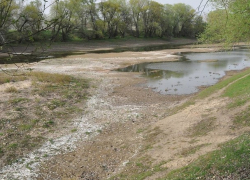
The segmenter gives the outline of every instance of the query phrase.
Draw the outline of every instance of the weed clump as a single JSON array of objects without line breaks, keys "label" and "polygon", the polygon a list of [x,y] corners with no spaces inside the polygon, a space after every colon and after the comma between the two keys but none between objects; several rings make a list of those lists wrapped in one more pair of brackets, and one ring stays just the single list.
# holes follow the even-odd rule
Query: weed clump
[{"label": "weed clump", "polygon": [[18,89],[16,87],[12,86],[8,87],[5,89],[6,94],[7,93],[17,93],[18,91]]}]

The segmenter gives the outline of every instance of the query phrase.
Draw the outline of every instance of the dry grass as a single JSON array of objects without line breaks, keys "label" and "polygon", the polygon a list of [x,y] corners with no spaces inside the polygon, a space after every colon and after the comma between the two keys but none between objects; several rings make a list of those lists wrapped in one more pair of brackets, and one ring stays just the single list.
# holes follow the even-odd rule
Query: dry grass
[{"label": "dry grass", "polygon": [[62,84],[70,83],[72,78],[71,77],[71,76],[60,74],[54,74],[52,75],[48,73],[40,72],[32,72],[28,74],[34,81],[39,81],[45,83],[52,83],[59,84],[64,85]]},{"label": "dry grass", "polygon": [[26,79],[27,79],[27,77],[23,75],[13,75],[15,74],[9,75],[7,74],[2,72],[1,74],[0,72],[0,85],[6,83],[13,82],[22,81]]},{"label": "dry grass", "polygon": [[[84,79],[77,79],[66,75],[45,73],[41,72],[32,72],[22,76],[9,76],[3,73],[0,73],[0,83],[7,83],[11,81],[13,85],[6,89],[4,93],[12,93],[11,98],[9,99],[0,101],[0,107],[5,110],[0,115],[0,168],[15,161],[15,160],[41,145],[47,138],[49,136],[56,132],[63,127],[67,127],[67,125],[71,120],[82,113],[84,105],[83,105],[88,95],[87,91],[88,87],[88,81]],[[14,87],[16,81],[28,80],[32,82],[30,88],[17,89]],[[72,127],[68,130],[71,134]]]},{"label": "dry grass", "polygon": [[12,86],[8,87],[5,89],[6,94],[7,93],[18,93],[18,89],[16,87]]},{"label": "dry grass", "polygon": [[187,148],[183,148],[180,153],[180,155],[186,157],[192,154],[194,154],[198,151],[203,147],[208,145],[210,144],[200,144],[202,145],[192,146],[191,146]]},{"label": "dry grass", "polygon": [[214,117],[206,117],[206,116],[202,118],[202,120],[197,123],[193,126],[188,129],[188,135],[191,137],[204,136],[215,128],[215,124],[216,118]]}]

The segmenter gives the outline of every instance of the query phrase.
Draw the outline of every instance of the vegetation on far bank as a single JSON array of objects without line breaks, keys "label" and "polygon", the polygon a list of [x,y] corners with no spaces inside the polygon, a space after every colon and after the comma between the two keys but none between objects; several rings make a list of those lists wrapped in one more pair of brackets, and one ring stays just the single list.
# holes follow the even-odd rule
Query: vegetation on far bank
[{"label": "vegetation on far bank", "polygon": [[[88,91],[89,82],[85,79],[79,79],[66,75],[45,73],[41,72],[29,72],[24,75],[10,76],[4,73],[0,73],[0,84],[3,89],[3,95],[0,102],[0,106],[2,110],[0,117],[0,139],[1,143],[0,148],[0,167],[14,162],[19,158],[30,152],[34,149],[39,147],[44,141],[48,140],[48,137],[59,130],[63,129],[71,134],[72,129],[67,129],[67,125],[71,122],[72,118],[79,117],[83,110],[85,101],[88,96]],[[52,138],[50,142],[54,142]]]},{"label": "vegetation on far bank", "polygon": [[[201,15],[194,10],[191,6],[181,3],[172,5],[168,4],[161,4],[155,1],[149,0],[110,0],[98,2],[95,0],[69,0],[44,2],[41,0],[36,0],[26,3],[15,0],[11,1],[4,0],[0,5],[4,11],[2,18],[1,29],[6,29],[1,34],[7,42],[15,42],[22,43],[26,41],[42,41],[46,40],[59,41],[90,39],[97,39],[122,37],[123,38],[127,36],[144,37],[195,37],[204,30],[205,24]],[[14,22],[11,24],[6,22]],[[44,13],[46,9],[47,14]]]}]

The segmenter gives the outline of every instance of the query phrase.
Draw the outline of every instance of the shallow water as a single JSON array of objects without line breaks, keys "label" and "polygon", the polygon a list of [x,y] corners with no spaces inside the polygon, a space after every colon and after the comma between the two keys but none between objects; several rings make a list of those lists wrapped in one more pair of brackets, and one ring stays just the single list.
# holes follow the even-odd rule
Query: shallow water
[{"label": "shallow water", "polygon": [[173,62],[149,63],[144,63],[135,65],[125,68],[119,70],[119,71],[132,72],[144,72],[143,75],[149,77],[148,83],[147,81],[146,86],[153,89],[153,90],[162,94],[180,95],[191,94],[199,91],[199,87],[204,86],[209,86],[213,85],[218,82],[221,77],[225,76],[225,71],[236,70],[241,70],[247,67],[250,67],[250,51],[247,49],[237,49],[237,50],[228,52],[200,53],[189,53],[183,54],[183,57],[179,61]]}]

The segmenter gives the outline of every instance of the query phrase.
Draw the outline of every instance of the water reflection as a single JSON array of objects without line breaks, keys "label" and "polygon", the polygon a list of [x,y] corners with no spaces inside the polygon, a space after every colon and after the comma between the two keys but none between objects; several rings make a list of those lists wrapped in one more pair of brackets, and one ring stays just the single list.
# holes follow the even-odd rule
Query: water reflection
[{"label": "water reflection", "polygon": [[194,93],[198,91],[200,86],[210,86],[218,82],[218,80],[224,76],[226,71],[233,70],[241,70],[247,67],[250,67],[250,55],[249,50],[245,49],[240,49],[230,52],[201,53],[192,53],[184,54],[180,61],[174,62],[148,63],[144,63],[131,66],[118,70],[125,72],[143,72],[143,75],[149,77],[149,80],[146,85],[154,90],[163,94],[189,94]]}]

